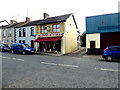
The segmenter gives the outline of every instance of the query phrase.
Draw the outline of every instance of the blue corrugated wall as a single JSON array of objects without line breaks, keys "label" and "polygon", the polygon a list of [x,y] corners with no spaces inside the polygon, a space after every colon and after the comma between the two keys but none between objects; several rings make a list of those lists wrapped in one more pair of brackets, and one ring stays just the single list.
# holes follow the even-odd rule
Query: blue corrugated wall
[{"label": "blue corrugated wall", "polygon": [[98,33],[103,33],[116,32],[120,32],[120,21],[119,23],[120,19],[120,13],[116,13],[112,14],[108,14],[95,16],[86,17],[86,32],[87,34]]}]

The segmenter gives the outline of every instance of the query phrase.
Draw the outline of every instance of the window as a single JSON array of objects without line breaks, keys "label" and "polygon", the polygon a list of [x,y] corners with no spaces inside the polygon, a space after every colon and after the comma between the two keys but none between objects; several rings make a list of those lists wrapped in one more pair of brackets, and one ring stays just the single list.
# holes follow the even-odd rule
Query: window
[{"label": "window", "polygon": [[42,33],[47,33],[47,27],[46,26],[42,26],[41,29],[41,33],[44,34]]},{"label": "window", "polygon": [[10,29],[9,34],[8,36],[11,37],[12,35],[12,33]]},{"label": "window", "polygon": [[19,37],[21,37],[21,29],[19,29]]},{"label": "window", "polygon": [[34,27],[31,27],[31,36],[34,36]]},{"label": "window", "polygon": [[54,24],[53,27],[53,32],[60,32],[60,24]]},{"label": "window", "polygon": [[24,41],[23,39],[23,43],[26,43],[25,39]]},{"label": "window", "polygon": [[19,40],[19,43],[21,43],[21,40]]},{"label": "window", "polygon": [[23,28],[23,37],[27,36],[26,35],[25,28]]},{"label": "window", "polygon": [[119,50],[115,47],[114,47],[109,50],[113,51],[117,51]]},{"label": "window", "polygon": [[6,35],[5,29],[3,32],[3,37],[7,36]]}]

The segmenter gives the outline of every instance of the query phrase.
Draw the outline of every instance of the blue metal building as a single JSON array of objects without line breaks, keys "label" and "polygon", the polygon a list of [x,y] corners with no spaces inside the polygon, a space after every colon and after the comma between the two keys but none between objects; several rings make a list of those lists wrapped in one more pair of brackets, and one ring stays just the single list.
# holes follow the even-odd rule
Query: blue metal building
[{"label": "blue metal building", "polygon": [[116,46],[120,45],[120,13],[115,13],[111,14],[107,14],[94,16],[86,17],[86,47],[89,48],[101,48],[103,49],[109,46]]}]

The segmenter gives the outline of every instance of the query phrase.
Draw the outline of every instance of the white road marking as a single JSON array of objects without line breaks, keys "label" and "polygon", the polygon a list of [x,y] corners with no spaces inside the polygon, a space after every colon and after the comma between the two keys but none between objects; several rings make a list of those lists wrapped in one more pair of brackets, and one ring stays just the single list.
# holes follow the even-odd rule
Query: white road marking
[{"label": "white road marking", "polygon": [[119,72],[120,70],[109,69],[101,68],[94,68],[97,69],[104,71],[114,71]]},{"label": "white road marking", "polygon": [[62,64],[50,63],[45,62],[41,62],[41,64],[53,65],[58,66],[62,66],[69,67],[73,67],[78,68],[79,66],[72,65]]},{"label": "white road marking", "polygon": [[24,59],[20,59],[16,58],[6,57],[0,56],[2,58],[7,59],[20,61],[24,61]]}]

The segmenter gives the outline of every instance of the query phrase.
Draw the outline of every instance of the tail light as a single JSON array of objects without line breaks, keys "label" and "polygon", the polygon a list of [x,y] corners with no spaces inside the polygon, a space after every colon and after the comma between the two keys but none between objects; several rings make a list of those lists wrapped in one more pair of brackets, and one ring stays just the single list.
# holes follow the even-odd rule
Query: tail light
[{"label": "tail light", "polygon": [[107,48],[105,49],[103,50],[105,51],[109,49]]}]

